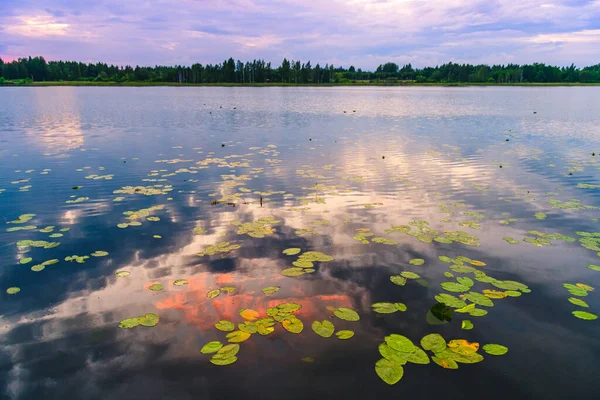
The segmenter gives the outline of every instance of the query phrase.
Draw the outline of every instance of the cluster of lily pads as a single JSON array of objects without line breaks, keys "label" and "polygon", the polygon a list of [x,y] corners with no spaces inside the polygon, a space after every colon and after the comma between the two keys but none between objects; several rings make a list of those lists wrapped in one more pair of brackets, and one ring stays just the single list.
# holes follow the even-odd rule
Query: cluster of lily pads
[{"label": "cluster of lily pads", "polygon": [[160,319],[157,314],[149,313],[139,317],[128,318],[120,321],[118,328],[129,329],[139,326],[149,327],[153,327],[157,325]]},{"label": "cluster of lily pads", "polygon": [[[589,308],[589,305],[582,299],[577,297],[584,297],[595,289],[591,286],[586,284],[580,283],[570,284],[572,283],[566,283],[562,286],[568,290],[571,295],[576,297],[571,297],[567,300],[571,303],[579,307],[585,308]],[[599,317],[597,315],[587,311],[578,310],[571,312],[574,316],[580,319],[587,320],[595,320]],[[594,267],[596,266],[590,265],[589,267]],[[600,270],[599,266],[597,270]]]},{"label": "cluster of lily pads", "polygon": [[544,246],[549,246],[552,244],[551,240],[561,240],[565,242],[574,242],[575,240],[574,238],[556,233],[545,233],[534,230],[527,231],[528,234],[537,236],[536,238],[528,237],[524,237],[523,241],[539,247]]},{"label": "cluster of lily pads", "polygon": [[207,255],[211,256],[216,254],[220,252],[224,258],[228,252],[241,248],[241,245],[237,244],[233,244],[227,241],[223,241],[215,245],[208,246],[205,250],[196,254],[199,256],[203,256]]},{"label": "cluster of lily pads", "polygon": [[209,291],[206,295],[206,297],[211,298],[215,298],[221,294],[221,292],[224,292],[230,294],[234,292],[236,290],[235,287],[229,286],[223,286],[223,287]]},{"label": "cluster of lily pads", "polygon": [[423,220],[416,220],[408,223],[409,225],[394,226],[393,227],[384,231],[388,234],[396,232],[406,234],[414,237],[420,241],[427,243],[431,243],[433,241],[446,244],[450,244],[456,242],[472,246],[479,246],[480,244],[478,238],[463,231],[439,231],[431,229],[428,222]]},{"label": "cluster of lily pads", "polygon": [[136,211],[126,211],[122,213],[125,215],[129,221],[125,223],[120,223],[116,226],[123,229],[132,226],[141,226],[142,222],[137,221],[138,219],[145,218],[149,221],[158,221],[157,217],[151,216],[151,213],[162,210],[167,206],[164,205],[157,205]]},{"label": "cluster of lily pads", "polygon": [[[437,365],[447,369],[458,369],[458,363],[471,364],[481,362],[484,357],[478,353],[479,344],[462,339],[455,339],[448,342],[439,334],[429,334],[423,337],[420,342],[421,347],[417,346],[408,337],[398,334],[392,334],[385,337],[384,342],[379,345],[379,352],[383,358],[376,362],[375,369],[378,376],[387,384],[393,385],[400,381],[404,374],[404,365],[410,363],[426,365],[430,363],[429,357],[425,351],[430,351],[434,354],[431,358]],[[507,353],[508,349],[504,346],[496,344],[486,344],[482,349],[490,355],[502,355]]]},{"label": "cluster of lily pads", "polygon": [[[334,258],[321,252],[313,251],[308,251],[299,255],[296,261],[293,262],[294,267],[288,268],[281,272],[284,276],[293,277],[315,272],[314,266],[314,262],[329,262],[334,260]],[[302,250],[299,248],[284,249],[283,254],[291,256],[299,254]]]},{"label": "cluster of lily pads", "polygon": [[278,224],[282,221],[269,217],[261,218],[254,222],[243,223],[239,221],[232,221],[231,224],[239,227],[238,228],[237,233],[240,234],[246,234],[251,237],[258,238],[263,238],[274,233],[276,231],[270,225]]},{"label": "cluster of lily pads", "polygon": [[[449,292],[460,293],[459,297],[445,293],[440,293],[434,297],[440,303],[448,307],[452,308],[454,312],[461,313],[466,313],[472,316],[479,317],[487,315],[487,311],[476,307],[477,306],[490,307],[494,306],[493,299],[502,299],[508,297],[519,297],[523,293],[530,293],[530,289],[524,284],[519,282],[508,280],[499,280],[488,275],[484,272],[474,267],[476,266],[481,267],[487,265],[483,262],[478,260],[473,260],[467,257],[459,256],[455,258],[451,258],[446,256],[440,256],[439,259],[444,262],[451,264],[448,268],[453,272],[445,272],[445,276],[450,279],[455,278],[454,273],[462,274],[473,273],[474,279],[463,276],[456,277],[455,281],[449,281],[441,283],[441,288]],[[485,289],[480,293],[471,290],[475,284],[474,280],[481,282],[490,284],[501,290],[491,289]]]},{"label": "cluster of lily pads", "polygon": [[[285,302],[266,309],[266,316],[261,317],[260,313],[251,309],[239,309],[239,315],[245,320],[236,325],[232,322],[227,320],[220,320],[215,324],[215,328],[227,333],[226,338],[230,344],[226,345],[219,341],[213,341],[206,344],[200,350],[202,354],[213,354],[210,360],[213,364],[222,366],[231,364],[237,361],[236,355],[241,347],[237,344],[248,340],[252,335],[257,333],[263,336],[267,336],[274,332],[276,323],[280,324],[286,331],[299,335],[304,329],[304,323],[294,314],[301,309],[301,304]],[[327,319],[322,321],[314,321],[311,325],[312,330],[321,337],[330,338],[335,331],[337,339],[346,340],[354,337],[354,332],[350,330],[340,330],[336,332],[333,323]],[[349,308],[340,307],[333,310],[334,315],[340,319],[353,322],[357,321],[361,318],[355,311]],[[277,287],[263,288],[265,294],[274,292]]]}]

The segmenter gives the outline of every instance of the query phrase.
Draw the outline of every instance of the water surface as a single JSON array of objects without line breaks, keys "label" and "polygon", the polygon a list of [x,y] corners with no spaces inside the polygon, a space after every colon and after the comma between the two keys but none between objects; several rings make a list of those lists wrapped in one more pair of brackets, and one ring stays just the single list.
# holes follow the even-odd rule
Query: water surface
[{"label": "water surface", "polygon": [[[578,320],[572,311],[600,312],[600,294],[587,289],[581,297],[570,294],[563,283],[598,286],[600,274],[586,266],[600,263],[594,246],[582,247],[582,234],[599,231],[600,183],[600,88],[0,88],[0,214],[7,223],[24,214],[36,214],[29,222],[5,224],[0,231],[0,392],[9,399],[283,399],[341,398],[378,399],[397,397],[460,399],[586,399],[597,398],[600,320]],[[505,345],[510,351],[501,357],[480,351],[482,362],[445,370],[434,363],[404,365],[404,377],[391,387],[379,378],[374,369],[384,337],[394,333],[409,337],[416,345],[425,334],[440,333],[444,338]],[[494,300],[484,317],[454,312],[452,322],[432,326],[425,317],[441,292],[459,297],[439,285],[463,276],[475,281],[470,291],[501,290],[466,273],[452,272],[440,258],[462,256],[487,264],[477,269],[496,279],[521,282],[532,292]],[[200,349],[209,341],[227,342],[226,334],[213,327],[220,320],[243,323],[239,309],[254,309],[264,318],[268,308],[287,301],[303,306],[295,314],[305,325],[300,335],[288,332],[278,322],[269,336],[254,334],[242,344],[234,364],[216,367]],[[281,275],[299,258],[281,253],[288,248],[322,252],[335,260],[315,263],[314,272],[295,277]],[[314,320],[330,320],[337,330],[354,330],[355,336],[347,340],[319,337],[310,327]],[[155,327],[118,328],[123,319],[154,313],[161,319]],[[238,234],[239,224],[257,222],[263,217],[279,223],[260,223],[267,235]],[[408,310],[384,315],[371,310],[375,302],[403,302]],[[356,309],[361,319],[353,323],[336,318],[332,310],[341,307]],[[196,255],[225,240],[240,248],[212,255]],[[445,232],[466,232],[467,243],[434,241]],[[54,248],[17,246],[23,240],[61,242]],[[420,275],[399,287],[389,279],[406,271]],[[438,232],[427,235],[401,233],[405,224],[414,233],[419,225]],[[207,293],[230,285],[235,291],[208,298]],[[30,267],[52,259],[60,260],[35,273]],[[569,303],[569,297],[585,300],[588,309]],[[277,293],[264,295],[261,288],[279,286]],[[460,329],[463,319],[475,324],[472,330]],[[81,262],[64,260],[74,255],[88,257]],[[548,242],[537,240],[544,234],[557,234]],[[163,291],[148,290],[151,284],[163,284]],[[413,258],[424,259],[424,265],[410,265]],[[17,294],[6,294],[9,287],[21,288]],[[373,242],[376,237],[388,239],[391,244]],[[97,251],[109,252],[105,257],[90,256]],[[118,228],[134,220],[142,225]],[[6,231],[27,225],[31,230]],[[173,285],[182,278],[188,285]]]}]

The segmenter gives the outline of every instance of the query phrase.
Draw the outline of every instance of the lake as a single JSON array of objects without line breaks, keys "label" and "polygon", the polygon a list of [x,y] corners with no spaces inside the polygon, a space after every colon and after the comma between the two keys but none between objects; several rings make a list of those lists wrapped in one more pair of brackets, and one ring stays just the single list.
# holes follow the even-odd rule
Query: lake
[{"label": "lake", "polygon": [[425,399],[597,399],[600,352],[600,291],[592,290],[600,284],[600,87],[353,88],[51,87],[46,88],[0,88],[0,214],[4,225],[0,231],[0,396],[9,399],[377,399],[406,397]]}]

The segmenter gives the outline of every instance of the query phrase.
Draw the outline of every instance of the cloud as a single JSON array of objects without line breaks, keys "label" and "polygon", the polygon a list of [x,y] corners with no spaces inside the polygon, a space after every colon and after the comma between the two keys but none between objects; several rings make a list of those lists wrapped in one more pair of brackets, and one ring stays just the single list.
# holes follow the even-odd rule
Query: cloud
[{"label": "cloud", "polygon": [[146,65],[167,64],[216,63],[230,57],[245,59],[264,58],[278,66],[283,57],[307,61],[373,69],[381,62],[407,60],[417,67],[455,60],[470,62],[544,62],[562,65],[584,65],[596,63],[594,52],[598,50],[600,23],[600,2],[577,0],[532,0],[517,3],[512,0],[431,0],[427,2],[408,0],[281,0],[275,6],[268,0],[222,0],[218,1],[160,0],[151,4],[133,1],[101,0],[85,6],[73,0],[33,0],[27,3],[0,0],[3,13],[0,20],[5,46],[0,55],[6,58],[40,54],[49,59],[74,59]]}]

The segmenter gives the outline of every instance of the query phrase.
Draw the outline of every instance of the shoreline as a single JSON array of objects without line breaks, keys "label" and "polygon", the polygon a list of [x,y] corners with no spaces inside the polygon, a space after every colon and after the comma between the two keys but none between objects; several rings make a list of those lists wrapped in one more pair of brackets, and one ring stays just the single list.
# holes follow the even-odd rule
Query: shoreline
[{"label": "shoreline", "polygon": [[509,87],[513,86],[518,87],[587,87],[600,86],[600,83],[488,83],[469,83],[465,82],[447,83],[422,83],[414,82],[380,83],[376,82],[370,83],[338,83],[316,84],[276,83],[248,83],[244,84],[238,83],[183,83],[161,82],[99,82],[77,81],[47,81],[22,84],[0,84],[0,87],[43,87],[66,86],[85,86],[108,87],[158,87],[162,86],[173,87],[471,87],[475,86],[488,87]]}]

